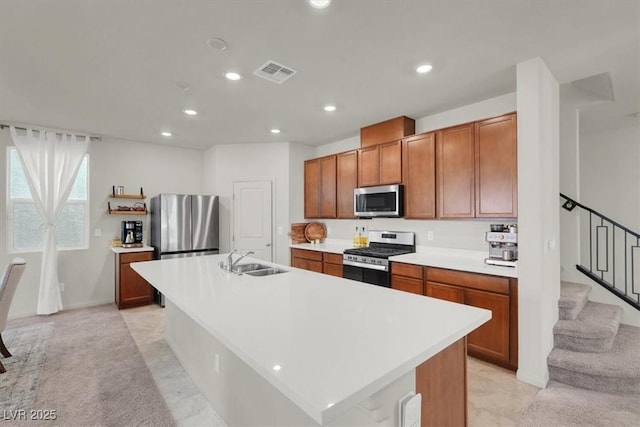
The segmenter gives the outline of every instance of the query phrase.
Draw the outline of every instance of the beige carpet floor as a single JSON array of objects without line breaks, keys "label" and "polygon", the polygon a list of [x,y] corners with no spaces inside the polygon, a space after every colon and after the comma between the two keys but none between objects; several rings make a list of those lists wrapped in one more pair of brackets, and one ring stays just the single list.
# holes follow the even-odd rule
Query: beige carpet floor
[{"label": "beige carpet floor", "polygon": [[546,388],[538,392],[532,403],[520,419],[517,427],[636,427],[640,425],[640,394],[612,394],[574,388],[558,382],[551,381]]},{"label": "beige carpet floor", "polygon": [[[71,310],[48,316],[31,317],[10,321],[7,329],[53,321],[53,330],[47,349],[43,368],[39,379],[34,406],[27,411],[27,420],[4,420],[3,425],[24,426],[34,424],[68,426],[172,426],[176,424],[119,312],[112,304],[86,309]],[[55,420],[29,420],[32,411],[55,411]],[[8,370],[4,375],[15,375],[5,363]],[[34,412],[36,416],[46,412]]]}]

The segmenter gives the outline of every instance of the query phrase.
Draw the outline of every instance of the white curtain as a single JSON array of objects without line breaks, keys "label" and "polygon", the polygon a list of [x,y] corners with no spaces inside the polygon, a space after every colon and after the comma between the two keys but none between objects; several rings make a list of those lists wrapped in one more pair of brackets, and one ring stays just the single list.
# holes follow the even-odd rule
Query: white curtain
[{"label": "white curtain", "polygon": [[66,134],[57,134],[51,131],[27,129],[24,135],[17,132],[14,126],[10,127],[13,141],[18,151],[34,202],[44,224],[44,237],[37,314],[52,314],[62,309],[60,286],[58,279],[56,221],[63,209],[70,193],[80,165],[87,150],[89,137]]}]

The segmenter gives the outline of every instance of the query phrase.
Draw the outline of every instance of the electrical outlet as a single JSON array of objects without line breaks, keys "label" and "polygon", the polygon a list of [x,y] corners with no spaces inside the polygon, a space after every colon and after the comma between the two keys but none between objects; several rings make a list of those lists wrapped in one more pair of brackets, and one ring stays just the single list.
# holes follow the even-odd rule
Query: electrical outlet
[{"label": "electrical outlet", "polygon": [[282,226],[278,226],[277,229],[277,234],[281,236],[284,234],[284,230]]},{"label": "electrical outlet", "polygon": [[216,373],[220,373],[220,358],[219,354],[215,353],[214,356],[214,369]]},{"label": "electrical outlet", "polygon": [[427,240],[429,241],[433,241],[434,239],[434,232],[432,231],[428,231],[427,234]]},{"label": "electrical outlet", "polygon": [[94,236],[96,237],[100,237],[102,236],[102,232],[101,228],[95,228],[94,231]]}]

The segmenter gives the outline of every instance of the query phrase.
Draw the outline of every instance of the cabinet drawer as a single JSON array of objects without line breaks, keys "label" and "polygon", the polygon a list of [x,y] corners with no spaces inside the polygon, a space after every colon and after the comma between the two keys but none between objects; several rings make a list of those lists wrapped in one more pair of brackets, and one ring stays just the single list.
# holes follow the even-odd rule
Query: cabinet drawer
[{"label": "cabinet drawer", "polygon": [[343,255],[339,254],[324,252],[323,255],[323,261],[326,263],[341,265],[343,264]]},{"label": "cabinet drawer", "polygon": [[427,268],[427,278],[429,281],[462,286],[469,288],[500,293],[508,295],[510,293],[509,288],[509,279],[505,277],[495,276],[473,273],[435,268]]},{"label": "cabinet drawer", "polygon": [[300,258],[291,258],[291,266],[294,267],[321,273],[323,272],[323,265],[321,261],[317,261]]},{"label": "cabinet drawer", "polygon": [[392,275],[391,278],[391,287],[394,289],[417,294],[423,295],[423,283],[421,279],[416,279],[402,276]]},{"label": "cabinet drawer", "polygon": [[426,286],[426,295],[431,297],[449,301],[459,303],[464,303],[464,293],[463,289],[456,286],[453,286],[427,281]]},{"label": "cabinet drawer", "polygon": [[393,262],[391,267],[392,271],[392,274],[410,277],[418,279],[423,279],[423,267],[416,265]]},{"label": "cabinet drawer", "polygon": [[134,253],[123,253],[119,254],[119,259],[121,264],[124,264],[132,262],[144,261],[148,261],[153,259],[153,252],[136,252]]},{"label": "cabinet drawer", "polygon": [[338,277],[343,277],[343,266],[340,264],[324,263],[323,266],[323,273],[326,274]]},{"label": "cabinet drawer", "polygon": [[323,258],[323,253],[319,251],[305,250],[292,248],[291,251],[291,258],[299,258],[322,262]]}]

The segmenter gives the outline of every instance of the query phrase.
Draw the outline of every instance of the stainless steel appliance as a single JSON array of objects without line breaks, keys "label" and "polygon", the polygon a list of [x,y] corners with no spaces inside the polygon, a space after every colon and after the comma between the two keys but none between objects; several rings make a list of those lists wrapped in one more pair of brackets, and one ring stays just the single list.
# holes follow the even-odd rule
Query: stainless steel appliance
[{"label": "stainless steel appliance", "polygon": [[354,189],[354,214],[358,217],[401,217],[403,214],[403,185],[388,185],[384,186],[366,187]]},{"label": "stainless steel appliance", "polygon": [[[215,254],[219,254],[219,196],[172,194],[160,194],[150,199],[151,217],[151,236],[150,243],[154,250],[154,259],[168,259]],[[164,307],[164,296],[156,290],[154,300]]]},{"label": "stainless steel appliance", "polygon": [[174,194],[160,194],[151,198],[150,204],[151,212],[151,235],[150,244],[155,248],[155,259],[163,259],[215,254],[219,253],[219,201],[218,196]]},{"label": "stainless steel appliance", "polygon": [[415,252],[415,234],[411,232],[373,231],[368,232],[369,247],[348,249],[343,252],[343,277],[346,278],[376,285],[390,287],[390,271],[388,258],[392,256]]},{"label": "stainless steel appliance", "polygon": [[517,224],[506,225],[500,224],[490,224],[491,231],[485,233],[485,239],[489,244],[489,257],[485,259],[485,264],[515,267],[518,256],[518,252],[517,245],[518,241]]},{"label": "stainless steel appliance", "polygon": [[143,246],[143,225],[142,221],[121,221],[121,242],[122,247],[128,248],[141,247]]}]

